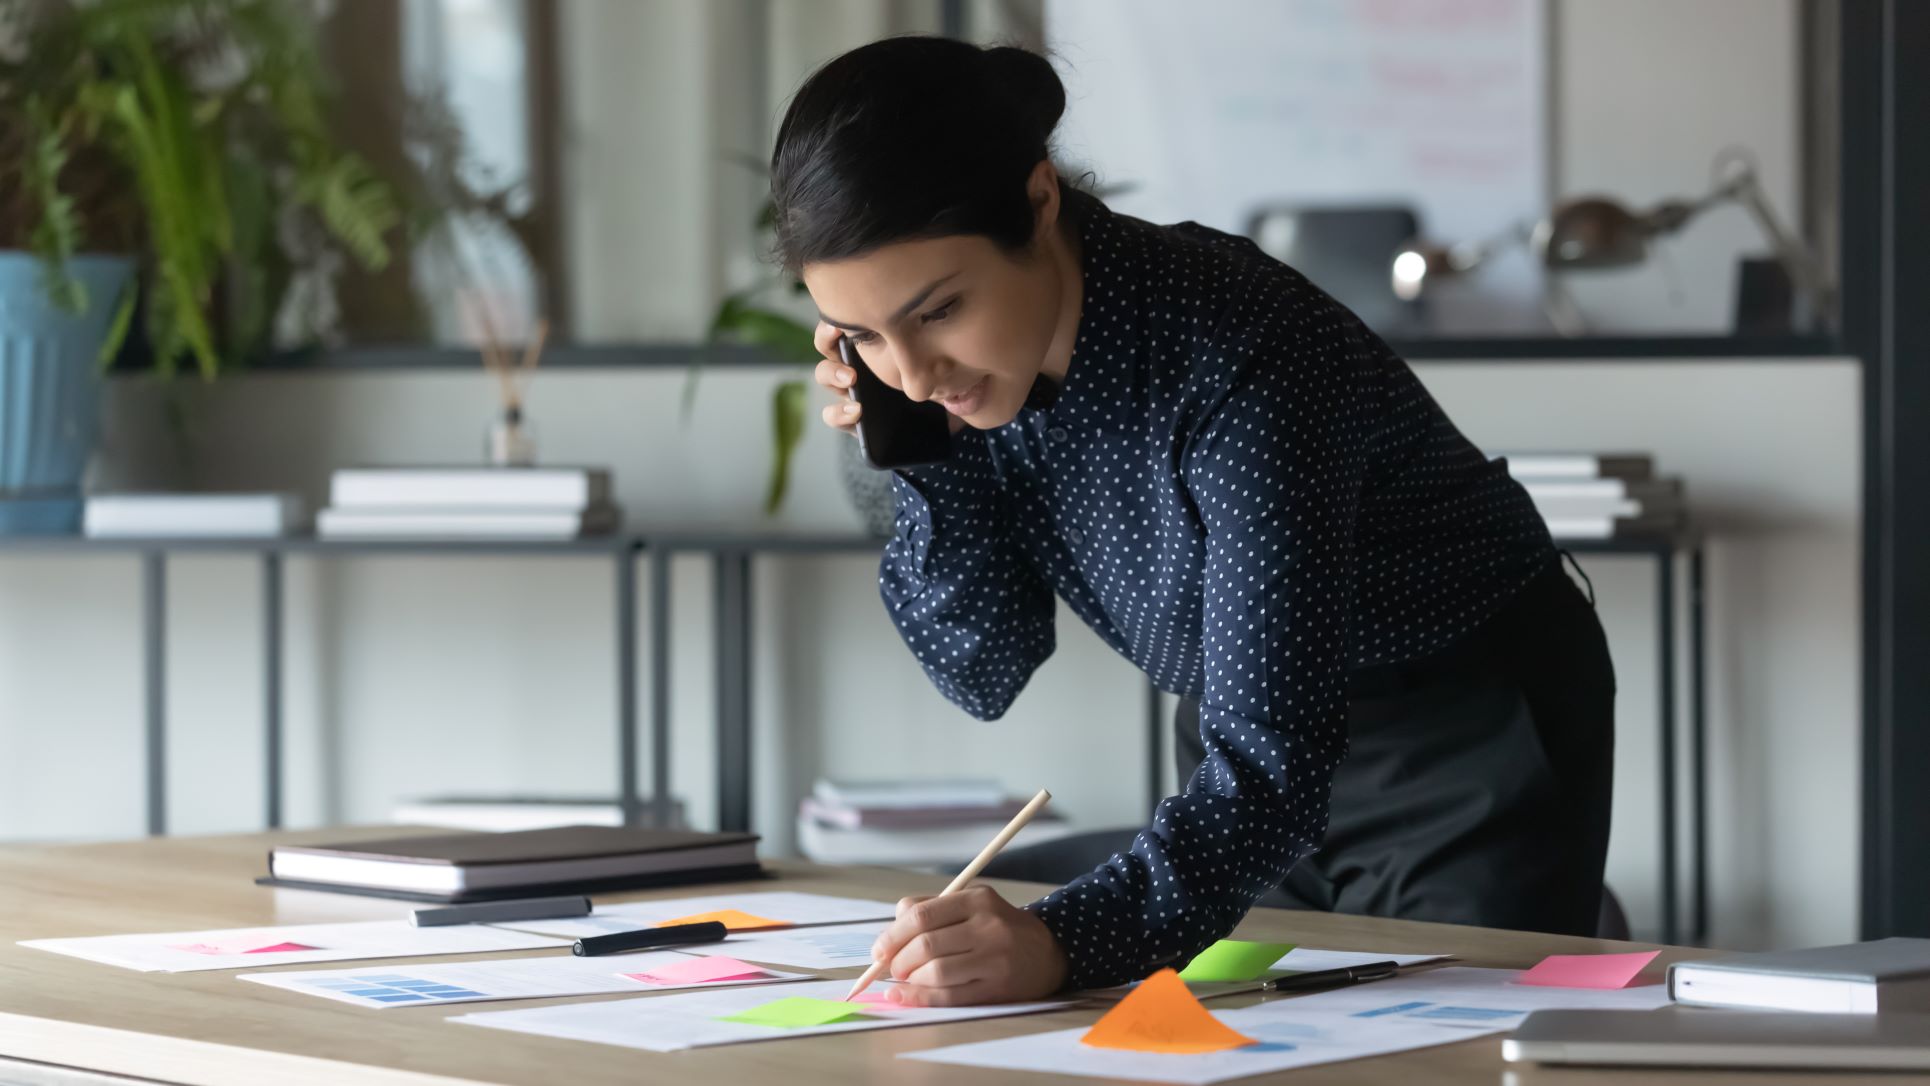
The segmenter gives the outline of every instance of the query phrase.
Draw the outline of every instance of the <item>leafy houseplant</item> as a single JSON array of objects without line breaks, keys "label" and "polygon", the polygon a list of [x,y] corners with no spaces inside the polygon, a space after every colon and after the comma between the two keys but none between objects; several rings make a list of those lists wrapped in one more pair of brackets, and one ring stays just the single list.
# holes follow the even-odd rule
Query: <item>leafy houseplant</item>
[{"label": "leafy houseplant", "polygon": [[372,271],[389,261],[388,232],[402,221],[394,191],[362,159],[335,147],[324,115],[326,96],[308,11],[287,0],[0,0],[0,41],[11,47],[0,61],[0,247],[30,250],[40,263],[42,290],[56,309],[77,315],[94,302],[69,265],[83,251],[118,251],[136,258],[135,290],[122,291],[99,355],[115,355],[137,310],[157,371],[170,375],[185,357],[212,379],[224,361],[262,348],[282,297],[300,266],[348,257]]},{"label": "leafy houseplant", "polygon": [[[805,285],[791,276],[773,275],[748,288],[726,295],[712,321],[703,348],[694,358],[699,367],[709,356],[711,347],[726,341],[760,348],[776,359],[814,367],[821,357],[814,343],[815,327],[791,316],[772,303],[779,297],[804,295]],[[793,378],[780,381],[772,391],[773,456],[764,505],[766,515],[774,515],[781,507],[787,492],[794,454],[805,433],[809,409],[809,380]],[[888,474],[874,468],[859,455],[855,441],[844,443],[840,467],[844,489],[870,534],[882,538],[890,535],[893,522],[893,499]],[[776,210],[767,199],[757,218],[754,236],[765,236],[771,228]],[[694,392],[696,371],[694,366],[685,393],[686,414]]]},{"label": "leafy houseplant", "polygon": [[[780,279],[726,295],[712,321],[706,340],[706,348],[726,340],[762,348],[780,360],[814,366],[820,357],[813,340],[815,329],[772,307],[760,303],[760,299],[784,287]],[[771,404],[773,455],[765,502],[765,513],[776,514],[787,494],[792,456],[803,437],[807,423],[809,397],[807,381],[793,378],[781,381],[773,389]],[[792,280],[788,288],[794,293],[803,293],[803,284]],[[686,403],[694,385],[694,380],[686,387]]]}]

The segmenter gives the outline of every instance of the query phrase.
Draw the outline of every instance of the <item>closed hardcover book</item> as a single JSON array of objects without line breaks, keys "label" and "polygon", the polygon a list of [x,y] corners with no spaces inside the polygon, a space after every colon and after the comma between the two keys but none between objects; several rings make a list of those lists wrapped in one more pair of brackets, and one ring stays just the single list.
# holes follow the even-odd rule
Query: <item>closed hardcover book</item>
[{"label": "closed hardcover book", "polygon": [[331,480],[331,505],[342,508],[398,508],[412,510],[428,508],[487,508],[584,510],[610,501],[610,479],[608,469],[577,467],[494,468],[490,467],[365,467],[336,470]]},{"label": "closed hardcover book", "polygon": [[1613,539],[1635,539],[1650,540],[1668,537],[1682,528],[1682,518],[1678,515],[1667,514],[1632,518],[1601,516],[1586,517],[1576,516],[1543,518],[1550,535],[1557,540]]},{"label": "closed hardcover book", "polygon": [[1501,452],[1488,454],[1490,459],[1506,458],[1509,474],[1518,479],[1575,479],[1610,478],[1634,481],[1650,479],[1653,474],[1653,458],[1647,454],[1620,453]]},{"label": "closed hardcover book", "polygon": [[830,805],[859,808],[898,809],[999,805],[1007,800],[1006,790],[999,781],[988,779],[959,779],[840,781],[821,778],[814,783],[813,794],[819,801]]},{"label": "closed hardcover book", "polygon": [[1536,510],[1543,518],[1550,520],[1592,517],[1621,518],[1635,518],[1643,515],[1643,508],[1640,503],[1629,499],[1584,499],[1544,498],[1530,494]]},{"label": "closed hardcover book", "polygon": [[1530,496],[1538,503],[1544,500],[1557,501],[1605,501],[1632,500],[1648,507],[1681,502],[1683,488],[1681,479],[1674,477],[1634,481],[1616,478],[1541,478],[1531,477],[1518,480]]},{"label": "closed hardcover book", "polygon": [[442,834],[330,845],[284,845],[270,851],[270,877],[282,881],[435,894],[448,894],[573,883],[600,883],[637,876],[659,876],[703,869],[732,868],[755,864],[756,835],[593,826],[571,826],[514,832]]},{"label": "closed hardcover book", "polygon": [[1897,937],[1852,944],[1674,963],[1667,972],[1670,995],[1678,1003],[1706,1006],[1855,1014],[1930,1011],[1930,939]]},{"label": "closed hardcover book", "polygon": [[432,539],[436,540],[497,539],[541,541],[561,541],[613,531],[619,519],[616,509],[607,505],[580,511],[531,509],[401,509],[331,508],[322,510],[317,519],[317,534],[324,539]]},{"label": "closed hardcover book", "polygon": [[290,534],[302,524],[302,501],[298,495],[287,493],[131,493],[91,495],[85,500],[82,531],[88,538],[271,538]]},{"label": "closed hardcover book", "polygon": [[[978,854],[1009,820],[888,829],[872,828],[845,829],[826,825],[802,815],[797,822],[798,849],[813,862],[834,864],[914,866],[964,864]],[[1021,848],[1049,841],[1072,832],[1070,826],[1062,820],[1041,816],[1032,820],[1013,837],[1007,848]]]},{"label": "closed hardcover book", "polygon": [[446,827],[452,829],[499,832],[581,825],[621,826],[624,822],[621,804],[615,800],[589,797],[487,796],[441,796],[403,801],[391,811],[390,820],[399,825]]},{"label": "closed hardcover book", "polygon": [[955,805],[924,807],[855,807],[826,803],[814,796],[807,796],[800,801],[799,816],[812,819],[823,825],[843,829],[877,828],[894,829],[992,822],[1002,825],[1016,815],[1026,804],[1026,800],[1011,800],[1003,803],[986,805]]}]

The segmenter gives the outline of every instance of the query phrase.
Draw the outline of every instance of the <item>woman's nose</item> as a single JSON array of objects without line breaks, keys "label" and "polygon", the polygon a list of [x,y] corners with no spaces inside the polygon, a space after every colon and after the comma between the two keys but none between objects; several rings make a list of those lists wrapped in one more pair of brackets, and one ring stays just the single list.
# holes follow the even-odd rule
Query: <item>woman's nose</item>
[{"label": "woman's nose", "polygon": [[899,352],[898,367],[902,392],[913,401],[924,402],[930,398],[936,387],[936,374],[939,368],[932,357],[922,355],[913,349]]}]

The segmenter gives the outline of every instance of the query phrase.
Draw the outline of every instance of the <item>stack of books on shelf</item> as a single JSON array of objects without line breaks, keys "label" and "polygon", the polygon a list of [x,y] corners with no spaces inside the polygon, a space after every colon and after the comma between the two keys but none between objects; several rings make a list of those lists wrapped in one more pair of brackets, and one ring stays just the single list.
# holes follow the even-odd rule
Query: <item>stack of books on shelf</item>
[{"label": "stack of books on shelf", "polygon": [[[945,869],[968,863],[1025,804],[1027,798],[1010,796],[997,780],[964,780],[841,782],[819,779],[810,795],[801,801],[797,821],[798,848],[807,858],[822,863]],[[1039,844],[1070,833],[1070,826],[1050,809],[1038,815],[1015,836],[1007,849]]]},{"label": "stack of books on shelf", "polygon": [[366,468],[340,469],[333,474],[329,506],[317,514],[317,534],[328,540],[460,540],[475,539],[560,541],[612,532],[621,521],[617,507],[610,500],[610,475],[605,469],[566,467],[529,468],[456,467]]},{"label": "stack of books on shelf", "polygon": [[82,522],[83,535],[94,539],[271,538],[290,535],[303,527],[303,503],[298,495],[287,493],[223,493],[153,492],[96,494],[86,497]]},{"label": "stack of books on shelf", "polygon": [[1653,458],[1646,454],[1550,453],[1503,453],[1511,475],[1524,486],[1556,540],[1666,538],[1680,531],[1686,522],[1681,478],[1655,475]]},{"label": "stack of books on shelf", "polygon": [[[593,796],[458,795],[414,798],[401,801],[392,810],[390,821],[400,825],[417,825],[490,832],[507,832],[575,825],[622,826],[623,808],[614,798]],[[686,828],[682,800],[673,798],[659,812],[658,805],[646,797],[643,802],[644,824],[668,828]]]}]

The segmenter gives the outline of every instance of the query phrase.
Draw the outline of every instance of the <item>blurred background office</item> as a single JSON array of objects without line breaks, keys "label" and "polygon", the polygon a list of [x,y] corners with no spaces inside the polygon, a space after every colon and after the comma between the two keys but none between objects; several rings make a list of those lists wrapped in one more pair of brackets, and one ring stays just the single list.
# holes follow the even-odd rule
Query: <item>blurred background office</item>
[{"label": "blurred background office", "polygon": [[[1884,419],[1864,280],[1879,263],[1860,189],[1884,129],[1858,126],[1864,6],[1853,0],[340,0],[270,5],[313,44],[332,165],[312,191],[270,182],[224,195],[262,194],[267,232],[218,289],[208,358],[154,330],[154,262],[114,368],[81,395],[101,413],[82,487],[88,495],[162,492],[292,494],[281,544],[114,546],[21,529],[0,537],[0,839],[20,841],[228,831],[384,821],[424,797],[571,797],[608,812],[626,779],[644,794],[633,816],[750,824],[773,856],[797,854],[800,804],[818,778],[992,777],[1019,794],[1049,785],[1070,828],[1137,824],[1172,780],[1142,679],[1077,622],[1061,616],[1059,649],[1003,720],[974,722],[933,690],[894,633],[875,589],[875,486],[802,395],[810,304],[765,261],[763,164],[786,99],[816,64],[890,33],[934,33],[1048,49],[1071,90],[1058,158],[1124,213],[1241,232],[1328,288],[1398,347],[1465,432],[1487,451],[1635,457],[1650,506],[1566,507],[1611,640],[1621,689],[1610,878],[1636,933],[1742,947],[1846,942],[1868,928],[1870,835],[1896,832],[1864,769],[1873,728],[1893,718],[1873,702],[1872,617],[1877,495],[1866,453]],[[594,530],[581,547],[330,547],[309,535],[345,468],[477,464],[503,453],[505,388],[518,389],[517,453],[540,464],[602,468],[635,554]],[[156,55],[191,96],[247,75],[263,54],[221,45]],[[184,5],[176,27],[191,41],[223,42],[231,5]],[[40,137],[18,81],[0,87],[9,148]],[[21,40],[67,5],[23,4],[0,29],[15,65]],[[56,407],[6,386],[0,416],[16,428]],[[17,206],[5,247],[43,250]],[[1144,768],[1145,789],[1112,788],[1122,763]],[[653,575],[654,537],[684,541]],[[266,299],[254,324],[236,323],[242,296]],[[19,180],[83,175],[82,159]]]}]

